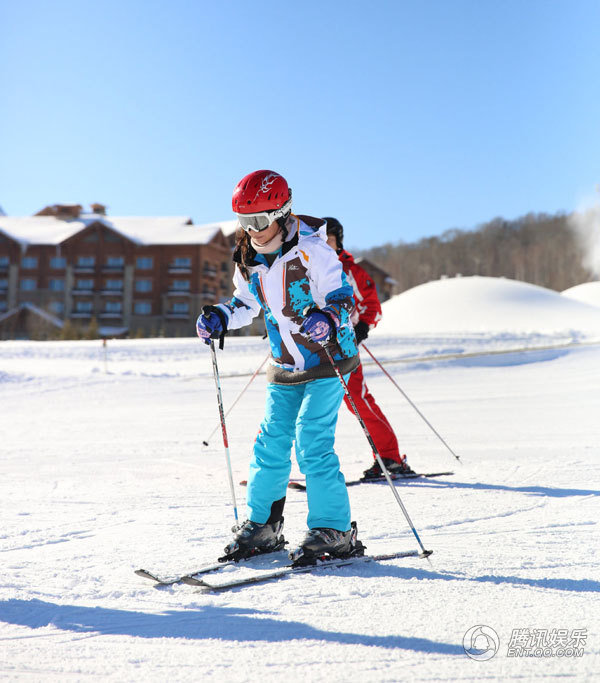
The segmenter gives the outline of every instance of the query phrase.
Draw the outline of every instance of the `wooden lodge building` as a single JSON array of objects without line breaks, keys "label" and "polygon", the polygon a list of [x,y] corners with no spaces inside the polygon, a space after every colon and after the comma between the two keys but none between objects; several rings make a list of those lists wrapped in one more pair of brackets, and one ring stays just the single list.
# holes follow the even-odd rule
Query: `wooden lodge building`
[{"label": "wooden lodge building", "polygon": [[[58,205],[47,207],[34,216],[16,217],[0,215],[0,338],[46,338],[58,335],[66,321],[84,329],[95,319],[101,336],[134,335],[194,336],[195,320],[203,305],[224,301],[231,296],[231,247],[224,233],[230,234],[235,221],[195,226],[189,217],[108,217],[103,205],[93,204],[91,213],[84,213],[80,205]],[[39,319],[38,334],[33,333],[32,319]]]}]

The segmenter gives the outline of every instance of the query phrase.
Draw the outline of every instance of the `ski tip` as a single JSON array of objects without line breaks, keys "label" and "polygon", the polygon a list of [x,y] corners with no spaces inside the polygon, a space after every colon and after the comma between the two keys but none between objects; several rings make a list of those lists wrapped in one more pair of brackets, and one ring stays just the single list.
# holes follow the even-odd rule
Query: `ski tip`
[{"label": "ski tip", "polygon": [[297,482],[290,481],[288,484],[288,488],[295,490],[304,491],[306,491],[306,487],[304,484]]},{"label": "ski tip", "polygon": [[202,444],[207,447],[209,446],[209,445],[208,441],[203,441]]},{"label": "ski tip", "polygon": [[137,569],[133,572],[137,575],[141,577],[150,579],[155,580],[155,579],[154,575],[147,571],[143,569]]},{"label": "ski tip", "polygon": [[193,576],[184,576],[186,577],[182,577],[181,581],[186,584],[188,585],[197,586],[203,586],[204,584],[202,580],[194,578]]},{"label": "ski tip", "polygon": [[433,554],[433,551],[431,550],[425,550],[418,556],[421,558],[426,558]]}]

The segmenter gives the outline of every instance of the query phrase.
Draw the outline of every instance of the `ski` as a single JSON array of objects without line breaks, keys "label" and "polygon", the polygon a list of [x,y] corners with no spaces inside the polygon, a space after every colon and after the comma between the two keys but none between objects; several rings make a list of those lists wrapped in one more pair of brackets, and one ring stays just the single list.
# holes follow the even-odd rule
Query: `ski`
[{"label": "ski", "polygon": [[[451,471],[446,472],[422,473],[403,474],[405,475],[394,474],[390,474],[390,478],[393,480],[409,480],[425,478],[431,478],[443,476],[449,476],[455,473]],[[351,480],[346,482],[347,487],[355,486],[360,484],[369,483],[378,483],[386,481],[385,476],[370,479],[360,478],[355,480]],[[306,487],[305,483],[293,480],[288,483],[287,487],[292,490],[305,491]],[[247,486],[247,480],[243,480],[238,483],[242,486]]]},{"label": "ski", "polygon": [[237,564],[245,563],[256,558],[272,555],[282,549],[278,548],[270,553],[259,553],[246,558],[230,559],[207,564],[194,571],[187,574],[179,575],[172,577],[161,577],[155,573],[142,568],[135,570],[135,574],[141,577],[154,581],[157,586],[169,586],[184,582],[187,579],[191,579],[196,576],[216,572],[226,567]]},{"label": "ski", "polygon": [[337,568],[361,562],[381,561],[407,557],[428,557],[434,551],[426,551],[422,553],[414,550],[380,555],[366,555],[343,558],[335,558],[320,560],[316,564],[298,565],[287,565],[279,569],[236,579],[222,583],[215,583],[190,576],[183,577],[182,582],[189,585],[200,587],[208,591],[222,591],[281,578],[289,575],[307,573],[326,568]]},{"label": "ski", "polygon": [[[390,478],[397,481],[436,477],[453,475],[455,472],[447,472],[423,473],[401,474],[390,474]],[[385,476],[370,479],[360,478],[361,479],[351,480],[346,482],[347,487],[355,486],[361,484],[365,484],[386,482]],[[288,483],[288,488],[295,490],[304,491],[306,490],[306,485],[300,482],[292,481]]]},{"label": "ski", "polygon": [[233,560],[221,563],[220,562],[204,565],[197,570],[188,574],[182,575],[178,575],[175,577],[162,577],[152,572],[142,568],[135,570],[135,574],[139,576],[150,580],[161,586],[167,586],[176,584],[182,582],[184,578],[216,571],[223,567],[234,564]]},{"label": "ski", "polygon": [[[299,486],[303,486],[302,482],[294,480],[292,480],[288,482],[288,488],[295,488],[295,484],[298,484]],[[239,485],[243,487],[247,487],[249,481],[245,480],[240,480]]]}]

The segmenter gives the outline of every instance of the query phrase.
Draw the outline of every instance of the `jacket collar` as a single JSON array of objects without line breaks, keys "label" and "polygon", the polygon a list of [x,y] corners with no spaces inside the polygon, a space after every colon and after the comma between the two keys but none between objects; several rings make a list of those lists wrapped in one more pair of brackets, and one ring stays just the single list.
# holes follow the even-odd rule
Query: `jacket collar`
[{"label": "jacket collar", "polygon": [[353,255],[349,252],[343,249],[339,252],[339,257],[340,261],[347,263],[350,265],[354,265],[355,261]]}]

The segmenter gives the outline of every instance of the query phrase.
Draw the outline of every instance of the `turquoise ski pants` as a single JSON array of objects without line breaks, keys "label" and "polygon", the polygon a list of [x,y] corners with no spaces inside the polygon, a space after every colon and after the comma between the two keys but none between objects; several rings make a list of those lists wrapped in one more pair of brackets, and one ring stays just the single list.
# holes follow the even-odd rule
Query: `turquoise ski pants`
[{"label": "turquoise ski pants", "polygon": [[300,469],[306,478],[308,509],[307,523],[309,528],[325,527],[345,531],[350,529],[350,505],[344,477],[340,469],[339,460],[334,450],[335,428],[344,392],[338,377],[313,380],[302,384],[268,384],[265,416],[255,442],[249,476],[247,494],[248,519],[263,524],[269,519],[272,504],[286,496],[291,466],[291,448],[294,441],[297,461]]}]

